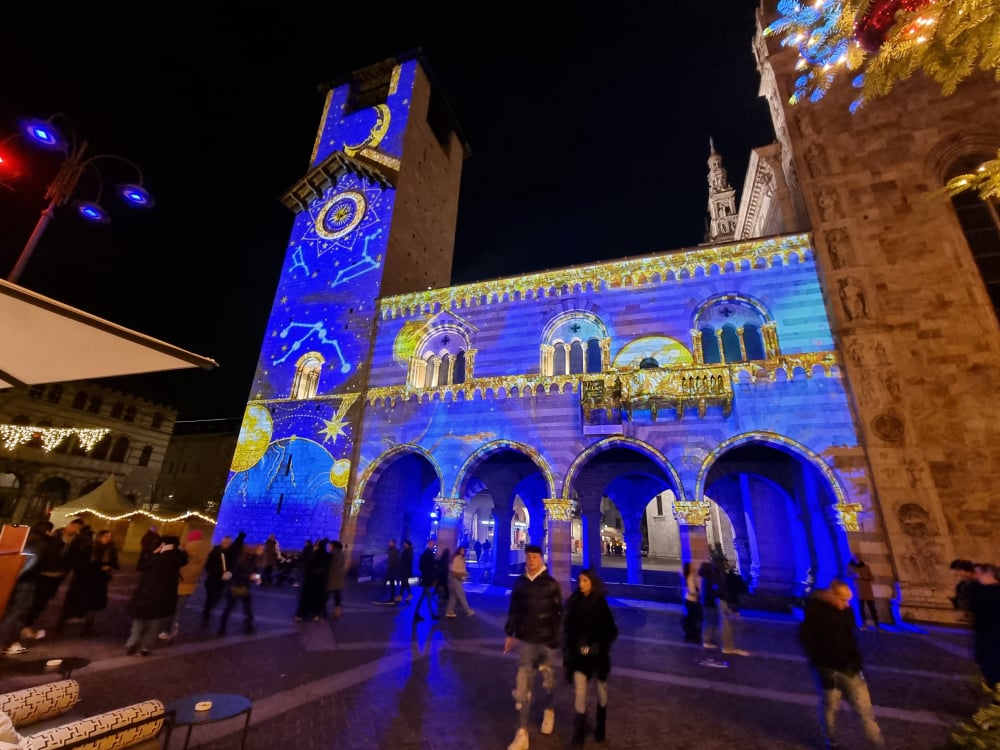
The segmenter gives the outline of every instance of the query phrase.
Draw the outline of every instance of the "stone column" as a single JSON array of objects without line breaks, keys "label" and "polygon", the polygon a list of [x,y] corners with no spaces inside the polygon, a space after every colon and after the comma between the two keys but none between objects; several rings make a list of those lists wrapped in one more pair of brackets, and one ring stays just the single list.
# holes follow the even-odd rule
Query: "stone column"
[{"label": "stone column", "polygon": [[702,342],[702,332],[691,328],[690,333],[692,341],[692,355],[696,364],[704,364],[704,352]]},{"label": "stone column", "polygon": [[583,567],[594,569],[599,572],[601,568],[602,551],[601,532],[602,513],[600,507],[588,508],[582,512],[582,537]]},{"label": "stone column", "polygon": [[642,584],[642,569],[641,546],[642,535],[641,530],[641,520],[644,510],[638,513],[632,512],[627,514],[623,513],[624,530],[623,535],[626,547],[627,583],[632,584]]},{"label": "stone column", "polygon": [[544,376],[549,376],[553,374],[554,360],[554,346],[550,344],[542,344],[540,347],[540,373]]},{"label": "stone column", "polygon": [[513,508],[500,508],[494,507],[494,514],[495,521],[492,553],[494,558],[494,573],[493,580],[495,585],[507,586],[509,582],[511,525],[513,514]]},{"label": "stone column", "polygon": [[353,568],[360,563],[360,556],[366,542],[366,525],[358,522],[364,508],[365,502],[364,497],[358,497],[349,503],[347,516],[342,525],[340,540],[345,548],[344,552],[347,559],[349,568]]},{"label": "stone column", "polygon": [[547,563],[550,574],[562,585],[564,599],[572,590],[571,549],[571,522],[573,514],[574,500],[566,498],[549,498],[543,500],[548,517],[548,536]]},{"label": "stone column", "polygon": [[438,549],[447,548],[453,555],[459,543],[461,526],[465,508],[465,502],[463,498],[449,498],[439,497],[434,500],[436,505],[442,513],[438,525],[437,540]]},{"label": "stone column", "polygon": [[469,349],[466,351],[465,366],[465,382],[468,382],[474,378],[474,367],[477,350],[473,349]]}]

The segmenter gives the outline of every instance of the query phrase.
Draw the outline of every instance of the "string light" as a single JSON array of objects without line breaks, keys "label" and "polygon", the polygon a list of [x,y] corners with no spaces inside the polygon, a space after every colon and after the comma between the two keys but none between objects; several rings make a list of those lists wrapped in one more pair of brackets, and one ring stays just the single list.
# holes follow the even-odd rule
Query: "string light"
[{"label": "string light", "polygon": [[[138,510],[119,515],[108,515],[92,508],[72,508],[69,513],[63,515],[81,516],[86,513],[108,521],[130,520],[137,515],[145,516],[160,523],[170,523],[187,519],[193,516],[214,525],[218,522],[213,518],[195,511],[189,511],[174,517],[162,517],[145,510]],[[59,512],[59,507],[55,507],[54,512]]]},{"label": "string light", "polygon": [[40,438],[43,450],[48,454],[66,439],[72,435],[76,435],[83,450],[88,452],[104,437],[111,431],[107,428],[78,428],[27,426],[22,425],[0,424],[0,439],[5,449],[11,451],[22,445],[29,443],[36,438]]}]

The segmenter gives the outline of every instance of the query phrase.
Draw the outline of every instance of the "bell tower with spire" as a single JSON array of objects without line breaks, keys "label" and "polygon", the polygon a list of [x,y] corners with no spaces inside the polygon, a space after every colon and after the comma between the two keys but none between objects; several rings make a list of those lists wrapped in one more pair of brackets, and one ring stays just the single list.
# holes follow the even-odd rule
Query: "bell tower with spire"
[{"label": "bell tower with spire", "polygon": [[705,241],[712,243],[729,240],[734,237],[737,219],[737,209],[735,199],[735,191],[729,183],[726,170],[722,165],[722,159],[715,149],[713,140],[710,136],[710,155],[707,162],[709,169],[707,177],[709,189],[708,198],[709,222],[708,235]]}]

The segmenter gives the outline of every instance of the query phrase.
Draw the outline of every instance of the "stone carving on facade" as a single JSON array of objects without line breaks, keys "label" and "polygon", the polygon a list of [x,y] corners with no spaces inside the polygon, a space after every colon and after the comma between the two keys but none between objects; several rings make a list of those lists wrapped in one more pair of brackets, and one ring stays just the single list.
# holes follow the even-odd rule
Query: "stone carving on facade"
[{"label": "stone carving on facade", "polygon": [[894,371],[888,370],[884,370],[880,372],[880,380],[885,390],[893,401],[898,401],[902,400],[902,395],[897,375]]},{"label": "stone carving on facade", "polygon": [[810,113],[799,107],[799,111],[795,118],[795,121],[800,134],[805,138],[818,138],[820,135],[816,128]]},{"label": "stone carving on facade", "polygon": [[873,346],[873,350],[878,365],[885,366],[889,364],[889,360],[886,348],[880,339]]},{"label": "stone carving on facade", "polygon": [[864,352],[860,338],[855,338],[850,340],[847,346],[847,353],[849,358],[854,365],[859,368],[864,366]]},{"label": "stone carving on facade", "polygon": [[818,206],[821,220],[825,222],[840,220],[843,216],[839,196],[834,189],[825,188],[816,192],[815,197]]},{"label": "stone carving on facade", "polygon": [[911,458],[906,462],[906,470],[908,477],[910,488],[916,488],[921,479],[922,468],[915,459]]},{"label": "stone carving on facade", "polygon": [[819,143],[813,142],[806,149],[804,153],[807,168],[811,177],[815,178],[823,176],[829,172],[825,150]]},{"label": "stone carving on facade", "polygon": [[860,394],[862,402],[870,406],[875,404],[879,401],[878,396],[869,373],[863,373],[861,377],[861,383]]},{"label": "stone carving on facade", "polygon": [[918,503],[907,503],[900,506],[896,514],[901,527],[907,538],[906,550],[904,560],[915,575],[915,580],[924,582],[936,580],[941,564],[936,525],[927,510]]},{"label": "stone carving on facade", "polygon": [[842,308],[848,322],[852,322],[865,319],[870,319],[870,315],[866,296],[862,284],[856,277],[849,276],[838,280],[839,293]]},{"label": "stone carving on facade", "polygon": [[905,427],[903,422],[894,411],[889,411],[878,415],[872,419],[871,426],[876,435],[881,439],[887,442],[894,443],[900,443],[904,441],[905,435]]},{"label": "stone carving on facade", "polygon": [[829,255],[833,269],[836,270],[849,266],[854,265],[852,244],[849,236],[845,228],[837,228],[826,232],[825,238]]}]

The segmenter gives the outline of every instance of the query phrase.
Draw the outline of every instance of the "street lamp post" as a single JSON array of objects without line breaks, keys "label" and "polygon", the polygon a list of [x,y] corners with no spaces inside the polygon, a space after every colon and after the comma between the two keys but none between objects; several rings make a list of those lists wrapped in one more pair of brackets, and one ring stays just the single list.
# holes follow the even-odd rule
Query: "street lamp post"
[{"label": "street lamp post", "polygon": [[78,203],[77,208],[82,217],[92,222],[105,223],[110,219],[100,203],[102,183],[96,165],[97,160],[115,160],[129,165],[138,173],[138,182],[119,185],[118,192],[124,200],[134,206],[147,208],[153,205],[153,199],[143,186],[142,172],[134,162],[116,154],[100,154],[86,157],[88,143],[84,140],[77,145],[75,139],[67,140],[50,124],[55,115],[44,121],[28,120],[21,124],[24,132],[32,139],[46,148],[63,151],[66,156],[45,193],[45,198],[48,202],[18,258],[7,280],[16,283],[21,275],[37,244],[51,220],[57,207],[69,202],[73,197],[82,176],[89,167],[97,174],[98,187],[97,196],[94,201]]}]

